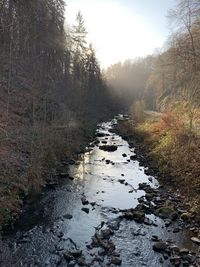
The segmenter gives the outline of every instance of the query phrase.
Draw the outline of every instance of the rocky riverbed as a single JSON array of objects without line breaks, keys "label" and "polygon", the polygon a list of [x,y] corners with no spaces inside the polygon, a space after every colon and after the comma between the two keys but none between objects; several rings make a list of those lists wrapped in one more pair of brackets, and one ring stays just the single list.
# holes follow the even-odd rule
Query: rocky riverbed
[{"label": "rocky riverbed", "polygon": [[[4,267],[15,266],[47,266],[51,267],[58,266],[134,266],[139,267],[146,266],[150,267],[169,266],[199,266],[199,249],[200,245],[199,232],[199,224],[189,217],[181,195],[159,185],[158,181],[135,148],[133,143],[129,143],[113,131],[118,120],[114,118],[111,122],[103,123],[98,127],[95,140],[90,145],[78,161],[63,161],[57,174],[60,181],[58,185],[52,182],[47,190],[30,205],[28,205],[13,230],[4,234],[0,246],[0,265]],[[117,119],[124,119],[122,115]]]}]

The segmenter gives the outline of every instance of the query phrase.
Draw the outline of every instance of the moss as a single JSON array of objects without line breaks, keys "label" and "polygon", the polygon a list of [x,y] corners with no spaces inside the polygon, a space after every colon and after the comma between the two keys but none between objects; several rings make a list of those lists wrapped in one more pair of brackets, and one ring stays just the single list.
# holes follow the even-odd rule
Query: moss
[{"label": "moss", "polygon": [[189,220],[191,215],[189,213],[185,212],[181,214],[180,218],[184,221],[188,221]]},{"label": "moss", "polygon": [[178,214],[173,208],[168,206],[163,206],[165,207],[162,207],[156,210],[156,215],[157,215],[162,218],[165,219],[169,218],[173,220],[176,220],[178,216]]}]

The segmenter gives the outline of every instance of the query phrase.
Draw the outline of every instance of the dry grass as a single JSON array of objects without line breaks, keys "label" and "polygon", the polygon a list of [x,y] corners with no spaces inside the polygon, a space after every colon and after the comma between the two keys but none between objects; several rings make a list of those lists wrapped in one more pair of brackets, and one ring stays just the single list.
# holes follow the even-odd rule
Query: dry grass
[{"label": "dry grass", "polygon": [[126,126],[128,132],[131,132],[138,136],[142,147],[151,159],[153,159],[155,165],[163,178],[163,182],[173,185],[175,189],[179,189],[183,194],[199,208],[200,200],[200,147],[200,137],[197,129],[193,129],[190,131],[185,123],[185,117],[178,116],[174,112],[164,114],[160,117],[150,116],[146,116],[145,121],[138,123],[129,122]]}]

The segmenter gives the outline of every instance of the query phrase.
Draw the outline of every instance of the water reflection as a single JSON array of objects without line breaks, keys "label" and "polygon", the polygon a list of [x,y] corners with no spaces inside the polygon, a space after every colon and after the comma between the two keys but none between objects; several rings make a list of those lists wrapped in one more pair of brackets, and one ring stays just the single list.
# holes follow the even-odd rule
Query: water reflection
[{"label": "water reflection", "polygon": [[[17,250],[13,252],[15,259],[22,259],[22,266],[33,266],[26,264],[28,259],[33,255],[37,255],[41,263],[39,266],[46,266],[45,261],[50,259],[56,246],[62,245],[65,250],[69,247],[68,241],[70,237],[87,255],[86,243],[91,243],[91,238],[95,232],[95,227],[103,221],[111,221],[121,214],[112,212],[115,207],[116,210],[134,208],[138,203],[137,199],[145,194],[143,190],[138,190],[138,184],[146,182],[153,187],[159,186],[157,180],[151,177],[152,182],[149,181],[149,176],[144,173],[144,168],[139,166],[139,162],[130,160],[130,156],[134,154],[134,149],[130,149],[128,143],[119,136],[109,131],[117,121],[114,120],[108,123],[100,124],[97,132],[106,134],[98,139],[101,144],[106,142],[110,145],[114,144],[119,148],[113,152],[107,152],[100,149],[98,145],[95,145],[90,152],[83,154],[78,164],[70,167],[70,175],[75,178],[74,181],[67,181],[60,187],[53,190],[39,199],[29,217],[22,218],[21,223],[22,229],[26,236],[30,239],[30,243],[26,244],[20,244]],[[193,249],[195,245],[191,243],[189,234],[186,230],[176,234],[172,233],[172,229],[165,227],[163,220],[151,215],[150,218],[159,226],[157,227],[137,224],[137,223],[124,220],[120,223],[120,228],[112,238],[122,258],[124,267],[133,266],[150,266],[155,267],[166,266],[159,263],[160,255],[153,252],[151,238],[152,234],[157,235],[164,240],[168,238],[172,238],[182,247]],[[88,200],[90,204],[83,206],[89,208],[89,213],[85,213],[82,209],[83,207],[81,199],[82,195]],[[70,214],[72,219],[67,219],[65,214]],[[36,213],[39,209],[42,210],[41,214]],[[23,227],[29,223],[29,229]],[[51,267],[58,266],[51,263]],[[41,220],[43,228],[40,227]],[[119,181],[124,178],[124,182]],[[96,204],[91,206],[91,202]],[[61,235],[62,239],[57,238]],[[140,234],[136,234],[139,230]]]}]

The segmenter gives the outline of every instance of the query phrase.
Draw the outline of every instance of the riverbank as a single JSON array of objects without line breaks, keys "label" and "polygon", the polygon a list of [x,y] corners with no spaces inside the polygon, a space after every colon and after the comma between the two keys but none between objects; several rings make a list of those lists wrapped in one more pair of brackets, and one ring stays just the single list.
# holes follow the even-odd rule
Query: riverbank
[{"label": "riverbank", "polygon": [[174,192],[182,198],[180,204],[185,204],[183,209],[187,211],[181,216],[188,221],[197,225],[199,229],[200,223],[200,201],[199,192],[200,188],[199,184],[200,180],[200,149],[199,151],[200,143],[200,138],[196,135],[190,135],[186,132],[176,130],[168,128],[165,124],[167,119],[165,116],[158,116],[146,115],[142,122],[136,122],[130,118],[126,120],[121,120],[118,125],[117,131],[129,142],[130,146],[134,146],[137,155],[140,161],[148,168],[149,166],[148,173],[157,177],[158,177],[160,183],[166,188]]},{"label": "riverbank", "polygon": [[[96,123],[87,125],[80,121],[76,120],[72,125],[67,125],[64,127],[50,127],[41,134],[47,137],[43,140],[40,135],[35,137],[34,143],[32,149],[30,146],[31,141],[28,137],[32,135],[32,129],[22,132],[21,139],[14,142],[11,140],[4,140],[0,142],[1,160],[0,171],[1,169],[0,192],[0,229],[3,230],[15,223],[18,219],[23,210],[24,204],[31,201],[41,194],[42,191],[49,188],[53,188],[58,185],[60,180],[67,178],[70,179],[68,172],[69,167],[77,161],[81,153],[85,152],[85,147],[94,139]],[[17,128],[21,131],[20,127]],[[14,130],[16,132],[16,126]]]}]

